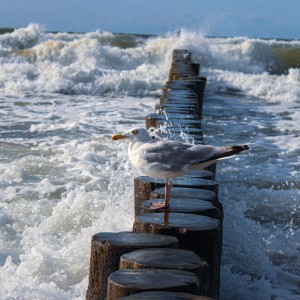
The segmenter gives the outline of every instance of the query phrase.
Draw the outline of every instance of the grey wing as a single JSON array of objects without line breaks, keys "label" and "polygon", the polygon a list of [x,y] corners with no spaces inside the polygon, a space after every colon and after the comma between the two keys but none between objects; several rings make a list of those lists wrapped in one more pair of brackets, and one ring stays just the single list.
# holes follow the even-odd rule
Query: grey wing
[{"label": "grey wing", "polygon": [[214,147],[210,146],[186,144],[178,141],[169,141],[166,140],[144,145],[143,149],[143,158],[149,163],[153,165],[158,164],[161,170],[168,171],[176,171],[184,169],[190,165],[197,164],[202,160],[204,161],[208,159],[213,155]]},{"label": "grey wing", "polygon": [[200,145],[198,146],[194,146],[192,151],[195,151],[197,158],[192,164],[193,165],[201,164],[209,162],[212,162],[221,159],[231,157],[241,152],[249,149],[248,145],[239,145],[220,147],[208,146],[210,145],[204,146]]}]

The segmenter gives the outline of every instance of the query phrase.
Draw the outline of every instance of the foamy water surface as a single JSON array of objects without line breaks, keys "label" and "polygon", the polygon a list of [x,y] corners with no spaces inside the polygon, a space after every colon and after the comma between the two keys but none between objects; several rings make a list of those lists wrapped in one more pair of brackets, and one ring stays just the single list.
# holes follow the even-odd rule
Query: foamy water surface
[{"label": "foamy water surface", "polygon": [[194,60],[201,62],[201,74],[208,77],[203,118],[206,143],[217,145],[249,143],[250,152],[230,160],[222,161],[218,166],[219,197],[225,207],[221,299],[299,299],[300,261],[299,165],[300,75],[297,59],[300,55],[300,41],[288,41],[251,39],[245,37],[229,38],[207,38],[202,33],[182,31],[180,36],[171,34],[165,37],[118,35],[99,31],[81,34],[43,32],[39,25],[33,24],[12,33],[0,35],[0,209],[0,299],[84,299],[87,286],[91,237],[95,232],[130,230],[133,222],[133,179],[137,174],[127,160],[127,144],[109,140],[112,133],[124,131],[133,126],[143,126],[145,116],[153,112],[161,88],[167,78],[173,48],[186,48],[192,51]]}]

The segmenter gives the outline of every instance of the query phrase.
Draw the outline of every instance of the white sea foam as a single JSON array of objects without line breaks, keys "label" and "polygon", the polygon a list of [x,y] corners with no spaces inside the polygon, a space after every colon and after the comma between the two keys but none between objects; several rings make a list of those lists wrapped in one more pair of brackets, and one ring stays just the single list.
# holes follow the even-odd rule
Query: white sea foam
[{"label": "white sea foam", "polygon": [[40,39],[42,34],[42,27],[38,24],[36,24],[32,23],[25,28],[21,28],[16,30],[11,33],[8,33],[0,36],[0,49],[3,50],[17,50],[24,49],[32,47],[36,45]]},{"label": "white sea foam", "polygon": [[179,37],[171,34],[165,37],[155,37],[137,40],[133,47],[114,47],[113,34],[98,32],[82,34],[56,34],[44,33],[38,25],[32,24],[28,27],[0,37],[0,46],[8,51],[10,55],[2,55],[1,60],[0,87],[5,94],[52,92],[72,94],[95,94],[100,95],[107,94],[148,95],[157,91],[165,80],[171,57],[171,51],[175,48],[187,48],[193,51],[193,57],[203,65],[204,74],[209,76],[211,85],[221,89],[230,86],[239,89],[249,95],[275,101],[294,101],[299,95],[299,69],[287,66],[286,74],[271,76],[267,73],[270,67],[275,68],[280,62],[273,47],[295,47],[291,50],[300,49],[300,43],[242,38],[208,38],[200,33],[182,30]]},{"label": "white sea foam", "polygon": [[211,82],[216,91],[225,91],[229,88],[235,89],[245,94],[259,99],[263,99],[270,102],[294,102],[298,100],[300,96],[300,82],[298,79],[299,69],[290,69],[288,75],[271,75],[266,72],[259,74],[246,74],[242,72],[233,72],[221,70],[210,69],[205,72],[207,76],[215,78],[217,80]]},{"label": "white sea foam", "polygon": [[[121,48],[109,45],[111,36],[106,33],[97,32],[72,36],[67,34],[61,35],[43,34],[38,26],[32,25],[22,31],[17,31],[2,37],[2,49],[8,49],[10,55],[2,57],[2,69],[0,75],[0,80],[2,91],[7,94],[51,92],[57,92],[71,94],[101,94],[109,93],[137,95],[145,95],[157,90],[166,78],[166,71],[156,66],[164,59],[164,50],[166,50],[166,40],[161,38],[147,41],[141,41],[137,46],[130,48]],[[14,46],[22,42],[23,47]],[[25,37],[23,31],[27,33]]]},{"label": "white sea foam", "polygon": [[[123,100],[91,97],[85,98],[64,96],[57,98],[44,96],[44,100],[39,98],[25,98],[22,106],[17,100],[7,99],[8,104],[19,103],[10,116],[11,123],[17,123],[30,113],[36,124],[25,127],[21,126],[19,135],[10,135],[11,144],[1,143],[0,151],[10,146],[15,152],[1,152],[7,159],[11,155],[11,162],[0,164],[2,169],[0,181],[2,192],[0,196],[2,206],[1,219],[1,278],[1,300],[9,297],[27,299],[84,299],[89,265],[90,239],[93,234],[100,231],[130,230],[133,222],[133,205],[132,182],[133,172],[126,159],[127,153],[125,144],[113,144],[109,137],[114,131],[126,129],[126,125],[119,123],[126,118],[128,123],[142,122],[142,118],[154,105],[155,99],[149,98],[140,99],[126,98],[121,112],[115,110]],[[30,147],[19,148],[17,144],[26,142]],[[132,110],[133,104],[136,109]]]}]

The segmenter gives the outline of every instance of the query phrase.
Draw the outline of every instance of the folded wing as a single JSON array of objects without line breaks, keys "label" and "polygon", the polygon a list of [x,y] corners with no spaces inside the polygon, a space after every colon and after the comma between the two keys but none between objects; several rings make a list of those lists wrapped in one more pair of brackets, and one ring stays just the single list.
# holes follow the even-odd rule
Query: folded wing
[{"label": "folded wing", "polygon": [[193,145],[171,140],[164,140],[146,144],[143,147],[143,158],[147,164],[151,164],[154,166],[157,162],[160,166],[160,169],[167,171],[176,171],[181,170],[201,164],[205,164],[208,165],[216,160],[232,156],[250,148],[246,145],[242,146],[238,146],[216,147],[208,145]]}]

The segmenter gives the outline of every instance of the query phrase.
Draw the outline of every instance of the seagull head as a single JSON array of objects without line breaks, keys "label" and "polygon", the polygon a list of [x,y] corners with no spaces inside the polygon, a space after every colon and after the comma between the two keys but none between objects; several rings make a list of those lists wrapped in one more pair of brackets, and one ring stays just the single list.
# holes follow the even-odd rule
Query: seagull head
[{"label": "seagull head", "polygon": [[134,128],[121,134],[116,134],[112,136],[112,140],[129,139],[132,141],[145,142],[151,141],[151,138],[148,132],[145,128]]}]

